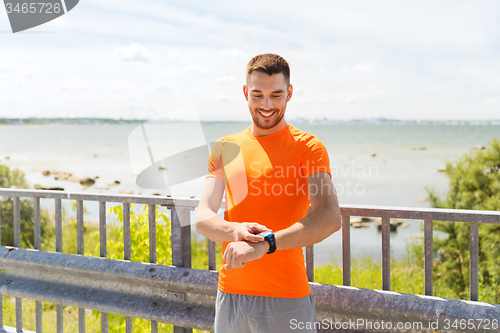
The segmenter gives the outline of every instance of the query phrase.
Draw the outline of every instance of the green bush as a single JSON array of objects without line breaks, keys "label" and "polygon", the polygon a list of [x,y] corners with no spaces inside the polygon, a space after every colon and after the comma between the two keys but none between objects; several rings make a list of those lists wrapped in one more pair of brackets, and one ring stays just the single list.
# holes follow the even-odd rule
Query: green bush
[{"label": "green bush", "polygon": [[[496,211],[500,210],[500,142],[497,138],[489,143],[488,149],[472,151],[464,155],[456,162],[447,164],[446,173],[450,181],[448,191],[441,197],[433,190],[427,189],[429,201],[433,207],[440,208],[485,210]],[[436,240],[434,244],[435,258],[434,264],[435,280],[435,285],[441,292],[438,296],[463,299],[469,299],[470,228],[468,223],[439,221],[434,223],[434,228],[445,233],[445,238]],[[498,261],[498,244],[500,244],[500,224],[479,224],[479,301],[500,304],[500,265]]]},{"label": "green bush", "polygon": [[[21,246],[25,248],[34,248],[34,220],[33,199],[29,198],[20,198],[20,205],[21,239]],[[1,232],[1,244],[5,246],[14,246],[13,216],[13,201],[12,197],[0,197],[0,210]],[[25,178],[25,174],[21,171],[17,169],[11,170],[6,166],[0,164],[0,188],[9,188],[28,189],[29,186]],[[49,218],[46,211],[41,210],[40,215],[42,242],[53,235],[55,227],[49,223]]]}]

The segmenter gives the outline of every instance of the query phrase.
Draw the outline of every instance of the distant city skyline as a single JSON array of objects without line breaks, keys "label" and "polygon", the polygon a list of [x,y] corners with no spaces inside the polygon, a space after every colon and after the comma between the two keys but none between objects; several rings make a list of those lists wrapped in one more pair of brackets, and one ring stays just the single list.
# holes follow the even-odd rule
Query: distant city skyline
[{"label": "distant city skyline", "polygon": [[6,12],[0,9],[0,118],[98,117],[120,119],[148,119],[190,105],[195,107],[202,121],[250,121],[250,115],[241,89],[245,79],[245,66],[254,55],[268,52],[280,54],[290,63],[294,94],[287,108],[287,118],[342,120],[387,118],[405,120],[500,120],[500,1],[434,1],[406,2],[357,0],[345,2],[254,1],[250,4],[217,1],[209,2],[197,1],[186,3],[180,0],[108,1],[85,0],[67,15],[28,31],[12,35]]}]

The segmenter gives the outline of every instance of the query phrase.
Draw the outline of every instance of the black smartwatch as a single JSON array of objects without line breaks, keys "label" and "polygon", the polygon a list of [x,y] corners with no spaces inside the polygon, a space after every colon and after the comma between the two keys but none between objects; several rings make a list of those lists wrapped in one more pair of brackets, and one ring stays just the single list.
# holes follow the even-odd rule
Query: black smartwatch
[{"label": "black smartwatch", "polygon": [[259,234],[260,236],[264,237],[265,241],[268,242],[269,246],[269,251],[266,253],[269,254],[274,253],[276,250],[276,245],[275,236],[273,232],[268,230],[269,231],[265,231]]}]

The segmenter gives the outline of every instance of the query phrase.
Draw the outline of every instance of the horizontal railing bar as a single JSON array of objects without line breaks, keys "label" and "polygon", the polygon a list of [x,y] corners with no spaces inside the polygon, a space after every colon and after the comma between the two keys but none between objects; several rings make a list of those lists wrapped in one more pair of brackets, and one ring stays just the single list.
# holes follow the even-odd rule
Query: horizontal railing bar
[{"label": "horizontal railing bar", "polygon": [[197,207],[199,200],[197,199],[183,198],[170,198],[159,196],[117,194],[109,195],[111,194],[87,193],[68,192],[58,191],[24,190],[14,189],[0,189],[0,196],[27,197],[36,197],[58,199],[80,200],[91,201],[99,201],[125,203],[148,204],[171,206],[176,206]]},{"label": "horizontal railing bar", "polygon": [[[0,292],[5,295],[61,304],[161,322],[179,326],[190,327],[206,330],[213,330],[213,326],[218,278],[218,272],[187,268],[126,261],[5,247],[0,247],[0,267],[7,270],[0,277]],[[439,321],[439,326],[435,330],[443,329],[447,320],[492,320],[500,318],[500,305],[427,296],[314,283],[309,283],[315,303],[318,321],[325,319],[329,322],[357,321],[361,319],[390,322],[421,322],[425,325],[431,322]],[[174,286],[191,294],[199,293],[213,297],[193,297],[185,300],[169,297],[167,286]],[[478,330],[461,329],[460,332],[475,332]]]},{"label": "horizontal railing bar", "polygon": [[[500,212],[494,211],[471,210],[428,208],[406,207],[378,206],[366,205],[340,205],[341,215],[380,217],[413,219],[424,220],[466,222],[475,222],[500,224]],[[184,198],[172,198],[156,196],[117,194],[109,194],[91,193],[30,190],[8,189],[2,188],[0,191],[0,196],[29,197],[34,197],[77,200],[113,202],[147,204],[152,204],[156,205],[186,207],[197,208],[199,201],[198,199]],[[224,209],[224,201],[220,206]]]},{"label": "horizontal railing bar", "polygon": [[469,210],[451,209],[429,208],[403,207],[369,206],[367,205],[340,205],[342,215],[390,218],[400,218],[422,220],[447,221],[460,222],[474,222],[500,224],[500,212],[496,211]]}]

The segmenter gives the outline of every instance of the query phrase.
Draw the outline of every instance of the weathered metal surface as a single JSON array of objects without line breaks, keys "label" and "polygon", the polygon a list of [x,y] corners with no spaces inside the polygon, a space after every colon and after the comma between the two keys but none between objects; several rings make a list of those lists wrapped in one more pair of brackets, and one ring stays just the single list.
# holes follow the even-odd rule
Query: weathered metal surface
[{"label": "weathered metal surface", "polygon": [[343,286],[351,286],[351,268],[350,261],[351,257],[350,248],[350,216],[346,215],[341,215],[342,223],[342,254],[343,276]]},{"label": "weathered metal surface", "polygon": [[496,211],[461,210],[457,209],[420,208],[375,206],[361,205],[340,205],[342,215],[359,216],[398,218],[424,220],[466,222],[476,222],[500,224],[500,212]]},{"label": "weathered metal surface", "polygon": [[308,277],[308,281],[310,282],[314,282],[314,250],[313,246],[307,246],[306,249],[306,272]]},{"label": "weathered metal surface", "polygon": [[[206,330],[213,330],[214,307],[217,288],[218,272],[109,259],[5,247],[0,247],[0,268],[7,270],[0,275],[0,293],[7,295],[63,304],[105,312],[147,319],[153,321]],[[330,323],[354,321],[390,322],[394,324],[398,322],[419,322],[423,324],[422,329],[404,331],[411,332],[426,332],[428,323],[438,321],[440,331],[444,329],[445,320],[496,319],[500,318],[500,305],[440,298],[350,287],[309,283],[315,301],[318,323]],[[186,299],[173,297],[178,292],[186,295]],[[456,332],[478,332],[478,330],[461,329]],[[385,332],[380,329],[376,332]]]},{"label": "weathered metal surface", "polygon": [[[0,293],[16,297],[16,326],[19,331],[22,326],[22,297],[37,300],[37,327],[41,324],[38,306],[41,301],[57,303],[57,333],[62,332],[62,303],[80,308],[80,332],[84,331],[84,309],[88,308],[103,312],[103,331],[107,325],[105,316],[107,312],[126,315],[126,333],[133,331],[131,317],[145,318],[152,322],[151,331],[155,333],[158,321],[176,325],[175,332],[190,332],[181,326],[213,330],[213,318],[218,272],[190,269],[190,210],[198,206],[198,200],[169,198],[154,196],[115,195],[8,189],[0,189],[0,196],[12,196],[14,205],[14,243],[18,248],[21,242],[20,227],[20,197],[31,197],[34,201],[35,247],[39,248],[40,242],[39,223],[39,198],[55,198],[56,236],[56,252],[62,252],[61,199],[77,200],[78,253],[83,255],[83,200],[100,201],[101,235],[105,235],[105,202],[122,202],[124,210],[124,259],[130,259],[130,203],[147,204],[153,212],[156,205],[172,207],[172,244],[173,264],[179,267],[155,265],[155,228],[154,213],[150,220],[150,264],[47,252],[0,247],[0,268],[8,270],[0,274]],[[404,331],[410,332],[433,331],[426,329],[426,322],[439,321],[440,326],[433,330],[443,329],[444,320],[500,319],[499,305],[495,305],[381,291],[326,285],[311,284],[319,320],[339,321],[365,319],[375,321],[421,321],[424,325],[422,329]],[[344,284],[350,284],[350,247],[349,216],[383,217],[383,289],[390,289],[390,267],[389,218],[400,218],[425,220],[425,293],[432,295],[432,220],[471,222],[471,260],[470,279],[471,300],[478,300],[478,223],[500,223],[500,212],[463,210],[393,207],[341,205],[343,231],[343,270]],[[312,281],[312,260],[313,246],[306,253],[308,277]],[[215,244],[209,242],[209,267],[215,269]],[[101,237],[101,256],[106,257],[105,238]],[[386,330],[376,329],[380,333]]]},{"label": "weathered metal surface", "polygon": [[[365,325],[347,325],[347,330],[337,330],[344,332],[437,332],[498,332],[498,328],[493,330],[484,330],[484,323],[487,318],[491,322],[500,319],[500,305],[419,295],[405,294],[394,292],[342,286],[316,284],[310,283],[317,313],[317,322],[329,323],[361,323]],[[469,319],[475,321],[476,329],[462,328],[455,329],[451,326],[455,320],[469,323]],[[366,329],[366,324],[370,321],[372,325],[376,323],[381,327],[382,320],[387,326],[389,322],[394,327],[389,330],[380,328]],[[411,329],[394,329],[398,323],[413,325]],[[437,327],[430,330],[429,326],[437,323]],[[330,332],[333,330],[324,330],[320,329],[319,332]],[[477,325],[482,321],[481,329],[477,329]],[[353,328],[354,326],[357,330],[348,330]],[[421,327],[416,323],[421,323]]]},{"label": "weathered metal surface", "polygon": [[382,290],[390,290],[390,231],[390,227],[389,218],[383,216],[382,221],[382,226],[381,224],[382,230]]},{"label": "weathered metal surface", "polygon": [[[213,329],[214,307],[218,277],[218,272],[169,266],[66,254],[5,247],[0,247],[0,267],[7,270],[0,275],[0,290],[2,294],[96,310],[109,313],[113,313],[181,326],[191,327],[207,330]],[[185,293],[185,301],[170,299],[171,292]]]},{"label": "weathered metal surface", "polygon": [[477,301],[478,299],[479,291],[478,293],[479,277],[478,267],[479,265],[479,223],[471,223],[470,226],[470,301]]},{"label": "weathered metal surface", "polygon": [[433,296],[433,220],[424,220],[424,254],[425,288],[425,295],[429,296]]},{"label": "weathered metal surface", "polygon": [[58,191],[27,190],[13,189],[6,189],[2,188],[0,191],[0,196],[27,197],[34,197],[58,199],[66,199],[75,200],[94,201],[117,202],[127,203],[146,204],[151,204],[169,206],[198,207],[198,199],[181,198],[171,198],[156,196],[117,194],[83,193],[77,193]]}]

